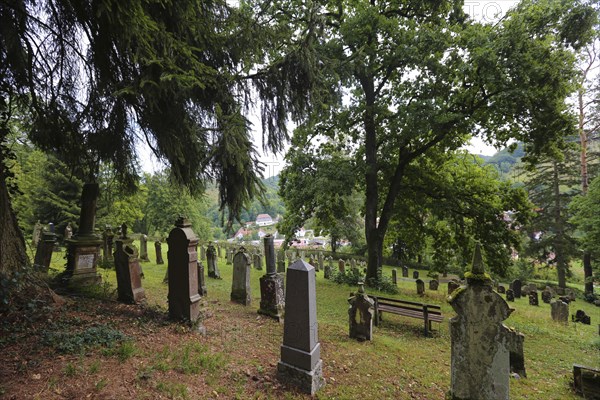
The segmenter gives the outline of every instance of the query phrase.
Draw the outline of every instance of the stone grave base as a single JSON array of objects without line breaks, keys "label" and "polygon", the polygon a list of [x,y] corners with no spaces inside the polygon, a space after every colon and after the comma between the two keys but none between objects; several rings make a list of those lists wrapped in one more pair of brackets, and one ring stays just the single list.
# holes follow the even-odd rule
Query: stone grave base
[{"label": "stone grave base", "polygon": [[322,366],[322,360],[319,360],[313,369],[314,370],[309,371],[298,368],[283,362],[279,361],[277,368],[277,378],[283,383],[291,385],[296,387],[303,392],[308,394],[313,395],[321,388],[325,385],[325,381],[323,377]]},{"label": "stone grave base", "polygon": [[251,297],[246,291],[240,290],[236,290],[231,292],[230,299],[233,302],[248,306],[251,304]]}]

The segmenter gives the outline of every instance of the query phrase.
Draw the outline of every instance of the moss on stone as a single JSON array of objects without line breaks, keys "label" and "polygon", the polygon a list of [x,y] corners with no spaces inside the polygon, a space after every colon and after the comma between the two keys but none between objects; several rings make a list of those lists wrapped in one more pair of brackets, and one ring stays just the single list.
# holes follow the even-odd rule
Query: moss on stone
[{"label": "moss on stone", "polygon": [[474,274],[471,272],[466,272],[465,274],[465,278],[469,280],[480,281],[490,281],[492,280],[489,274],[485,273],[485,272],[481,274]]}]

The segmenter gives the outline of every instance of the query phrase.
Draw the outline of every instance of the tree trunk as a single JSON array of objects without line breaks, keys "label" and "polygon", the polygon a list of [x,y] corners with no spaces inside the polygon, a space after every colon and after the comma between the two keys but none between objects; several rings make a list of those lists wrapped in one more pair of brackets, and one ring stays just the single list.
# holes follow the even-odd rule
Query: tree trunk
[{"label": "tree trunk", "polygon": [[554,247],[555,249],[555,254],[557,273],[558,286],[562,288],[566,288],[566,272],[567,266],[564,257],[564,230],[561,210],[560,191],[559,180],[558,163],[553,160],[553,180],[555,215],[555,225],[556,239]]},{"label": "tree trunk", "polygon": [[[381,277],[382,268],[383,260],[383,238],[380,234],[376,228],[367,238],[368,258],[368,263],[366,279],[368,281],[374,280],[379,281]],[[376,268],[371,267],[376,265]]]},{"label": "tree trunk", "polygon": [[6,172],[4,164],[4,160],[0,160],[0,275],[5,276],[10,276],[20,269],[29,265],[30,262],[26,254],[25,241],[12,208],[6,180]]}]

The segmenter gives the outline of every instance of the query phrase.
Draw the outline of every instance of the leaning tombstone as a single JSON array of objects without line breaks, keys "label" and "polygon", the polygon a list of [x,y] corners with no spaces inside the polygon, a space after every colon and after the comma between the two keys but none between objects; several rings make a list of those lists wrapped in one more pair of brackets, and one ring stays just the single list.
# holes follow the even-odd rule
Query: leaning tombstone
[{"label": "leaning tombstone", "polygon": [[338,264],[338,269],[340,273],[345,273],[345,261],[343,259],[339,259]]},{"label": "leaning tombstone", "polygon": [[596,400],[600,399],[600,369],[596,368],[588,367],[574,363],[573,368],[573,386],[577,394],[581,395],[585,399],[589,399]]},{"label": "leaning tombstone", "polygon": [[313,395],[325,385],[322,369],[322,361],[320,357],[320,344],[318,340],[318,330],[316,304],[315,272],[314,267],[300,259],[288,267],[286,278],[287,286],[286,290],[285,307],[286,317],[284,323],[283,343],[281,347],[281,358],[277,366],[277,377],[282,382],[297,387],[300,391]]},{"label": "leaning tombstone", "polygon": [[48,272],[50,266],[53,250],[57,239],[55,234],[42,228],[40,236],[42,237],[37,241],[37,247],[34,259],[34,264],[37,270],[44,273]]},{"label": "leaning tombstone", "polygon": [[577,310],[575,315],[572,315],[572,321],[577,323],[578,322],[587,325],[591,325],[591,317],[584,312],[586,311],[581,310]]},{"label": "leaning tombstone", "polygon": [[425,285],[423,280],[417,278],[416,283],[417,294],[422,296],[425,292]]},{"label": "leaning tombstone", "polygon": [[140,260],[145,262],[149,262],[148,252],[147,247],[147,235],[141,233],[140,238],[140,247],[139,258]]},{"label": "leaning tombstone", "polygon": [[409,270],[407,266],[402,266],[402,277],[407,278],[409,275]]},{"label": "leaning tombstone", "polygon": [[284,277],[276,272],[275,259],[274,239],[272,235],[268,234],[263,239],[266,264],[266,274],[259,278],[261,294],[260,306],[258,313],[272,317],[279,321],[283,319],[285,304]]},{"label": "leaning tombstone", "polygon": [[439,286],[439,281],[435,279],[431,279],[429,282],[429,290],[437,291]]},{"label": "leaning tombstone", "polygon": [[415,271],[417,270],[413,271],[413,279],[419,279],[419,271]]},{"label": "leaning tombstone", "polygon": [[184,320],[193,323],[197,320],[200,314],[200,301],[201,297],[198,290],[198,270],[197,247],[198,239],[192,229],[190,221],[184,217],[180,217],[176,223],[176,227],[172,229],[167,239],[168,247],[167,255],[168,261],[168,297],[169,317],[174,320]]},{"label": "leaning tombstone", "polygon": [[568,324],[569,310],[569,304],[564,302],[560,299],[551,303],[551,316],[554,322],[559,322],[564,324]]},{"label": "leaning tombstone", "polygon": [[217,255],[216,250],[212,242],[209,242],[206,250],[206,254],[208,271],[208,277],[216,279],[221,279],[220,273],[217,264]]},{"label": "leaning tombstone", "polygon": [[521,298],[522,294],[522,284],[520,280],[518,279],[516,279],[512,281],[509,288],[513,290],[514,298]]},{"label": "leaning tombstone", "polygon": [[500,294],[505,294],[506,290],[505,286],[501,285],[498,285],[497,288],[497,292]]},{"label": "leaning tombstone", "polygon": [[231,296],[230,295],[231,301],[247,306],[251,304],[250,272],[251,266],[250,258],[244,247],[240,247],[233,259],[233,272]]},{"label": "leaning tombstone", "polygon": [[350,306],[348,311],[349,317],[349,337],[354,338],[360,341],[372,340],[372,330],[374,310],[374,300],[370,298],[365,294],[363,282],[359,282],[359,288],[358,293],[348,299]]},{"label": "leaning tombstone", "polygon": [[[96,284],[101,282],[101,277],[96,273],[96,269],[100,254],[100,249],[103,243],[102,238],[94,233],[96,212],[96,203],[99,193],[99,185],[96,183],[86,183],[83,187],[81,198],[81,208],[78,232],[69,240],[67,240],[67,265],[64,277],[74,283],[83,285],[90,284]],[[108,254],[111,258],[113,254]]]},{"label": "leaning tombstone", "polygon": [[529,305],[536,306],[540,305],[539,304],[539,299],[538,292],[536,291],[531,291],[530,289],[528,296],[529,301]]},{"label": "leaning tombstone", "polygon": [[117,283],[118,300],[125,303],[137,303],[145,299],[145,294],[141,282],[142,272],[138,258],[138,251],[133,245],[133,239],[127,237],[127,227],[123,224],[121,237],[115,238],[115,246],[114,259]]},{"label": "leaning tombstone", "polygon": [[508,289],[505,294],[506,298],[506,301],[510,301],[513,302],[515,301],[514,292],[512,289]]},{"label": "leaning tombstone", "polygon": [[447,292],[448,290],[448,295],[451,295],[454,291],[460,287],[460,283],[454,280],[452,280],[447,283],[448,287]]},{"label": "leaning tombstone", "polygon": [[553,295],[551,291],[546,288],[546,289],[542,291],[541,298],[542,296],[542,301],[547,304],[550,304],[553,297]]},{"label": "leaning tombstone", "polygon": [[156,259],[156,263],[157,265],[161,265],[164,264],[164,260],[162,254],[162,244],[160,240],[156,240],[154,243],[155,249]]},{"label": "leaning tombstone", "polygon": [[502,323],[512,311],[502,297],[493,290],[490,277],[484,270],[479,244],[476,244],[471,271],[465,274],[467,285],[450,299],[450,303],[457,315],[450,320],[451,347],[451,380],[450,399],[509,399],[509,352],[506,345],[506,328]]},{"label": "leaning tombstone", "polygon": [[397,285],[397,271],[396,269],[392,269],[392,276],[391,274],[392,283],[395,285]]}]

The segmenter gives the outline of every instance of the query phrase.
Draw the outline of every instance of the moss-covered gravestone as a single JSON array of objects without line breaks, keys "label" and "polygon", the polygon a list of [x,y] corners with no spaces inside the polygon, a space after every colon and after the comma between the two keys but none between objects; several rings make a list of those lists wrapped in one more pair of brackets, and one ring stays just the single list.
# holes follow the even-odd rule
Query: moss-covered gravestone
[{"label": "moss-covered gravestone", "polygon": [[374,309],[374,300],[367,296],[364,291],[364,284],[360,281],[358,293],[348,299],[350,306],[348,311],[349,317],[349,337],[354,338],[360,341],[372,340],[372,332]]},{"label": "moss-covered gravestone", "polygon": [[274,240],[272,235],[267,235],[263,238],[264,244],[264,249],[267,269],[266,274],[259,279],[261,295],[260,307],[258,313],[272,317],[279,321],[283,318],[285,305],[284,290],[284,280],[283,275],[278,274],[276,270],[275,259]]},{"label": "moss-covered gravestone", "polygon": [[509,400],[509,378],[510,374],[507,329],[502,322],[511,314],[511,310],[505,300],[493,290],[491,280],[484,270],[479,244],[476,245],[471,271],[465,274],[467,284],[454,292],[449,302],[457,315],[450,320],[451,348],[451,383],[450,398],[464,400]]},{"label": "moss-covered gravestone", "polygon": [[114,258],[117,282],[118,301],[129,303],[137,303],[145,299],[145,293],[141,283],[142,272],[139,262],[137,249],[133,245],[133,239],[127,237],[127,231],[126,227],[122,229],[122,236],[115,239],[115,247]]},{"label": "moss-covered gravestone", "polygon": [[200,312],[200,301],[201,297],[198,290],[198,260],[196,248],[197,248],[198,239],[192,229],[190,221],[182,217],[176,221],[176,227],[172,229],[167,239],[168,245],[167,257],[168,259],[168,280],[169,290],[168,295],[169,317],[174,320],[185,320],[193,323],[198,319]]}]

